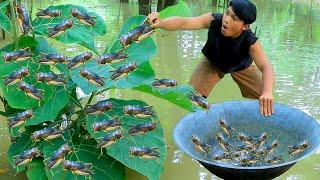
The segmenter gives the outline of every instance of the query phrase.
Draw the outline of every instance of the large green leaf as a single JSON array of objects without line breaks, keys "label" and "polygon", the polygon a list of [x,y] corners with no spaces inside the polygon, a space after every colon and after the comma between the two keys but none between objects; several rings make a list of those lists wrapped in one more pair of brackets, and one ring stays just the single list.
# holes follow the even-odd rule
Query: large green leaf
[{"label": "large green leaf", "polygon": [[66,106],[69,101],[69,94],[61,87],[59,88],[58,88],[55,95],[47,102],[41,106],[33,110],[34,114],[34,117],[28,120],[27,121],[27,122],[20,126],[9,130],[12,137],[13,136],[14,137],[19,135],[20,134],[19,130],[25,126],[36,125],[40,124],[44,122],[50,122],[48,121],[54,122],[57,117],[57,116],[61,109],[62,109]]},{"label": "large green leaf", "polygon": [[20,49],[28,47],[28,48],[33,49],[37,47],[38,43],[38,38],[39,37],[35,38],[28,36],[20,36],[18,39],[18,41],[17,48]]},{"label": "large green leaf", "polygon": [[[71,82],[67,83],[66,87],[60,87],[37,82],[36,77],[37,72],[46,72],[50,71],[50,67],[46,65],[40,65],[31,61],[15,63],[15,62],[8,63],[4,63],[2,59],[4,51],[0,55],[0,75],[2,78],[0,80],[0,87],[1,87],[5,97],[11,107],[16,108],[25,109],[29,109],[33,108],[33,110],[35,117],[29,120],[24,124],[16,128],[10,129],[11,136],[17,136],[19,132],[19,129],[23,128],[24,126],[35,125],[48,121],[54,121],[59,112],[69,101],[69,96],[68,92],[71,91],[72,86]],[[30,71],[30,75],[23,80],[29,83],[34,85],[38,88],[44,90],[44,100],[41,101],[35,100],[28,96],[22,91],[17,89],[17,85],[13,85],[5,86],[3,83],[4,79],[3,76],[9,75],[16,70],[21,68],[23,66],[28,67]],[[47,53],[51,53],[56,51],[55,49],[51,48],[47,42],[44,38],[38,38],[34,39],[30,37],[26,36],[19,38],[18,44],[20,48],[24,48],[24,46],[28,46],[35,50],[32,52],[36,55],[33,60],[37,63],[39,56],[37,56],[40,52]]]},{"label": "large green leaf", "polygon": [[[92,140],[88,140],[78,137],[71,141],[68,141],[70,146],[76,148],[70,154],[65,157],[65,159],[73,161],[78,161],[86,163],[92,163],[93,167],[92,169],[94,174],[91,175],[92,179],[111,180],[118,180],[125,179],[125,170],[123,165],[111,157],[107,155],[103,155],[99,158],[100,154],[100,150],[95,148],[96,142]],[[50,180],[51,179],[86,179],[86,177],[78,175],[78,176],[73,174],[69,171],[63,170],[62,163],[51,170],[46,169],[46,173]],[[42,149],[43,154],[45,159],[50,158],[56,150],[60,148],[65,142],[61,139],[52,143],[45,143]]]},{"label": "large green leaf", "polygon": [[[49,141],[51,142],[42,141],[36,142],[36,143],[31,140],[31,136],[30,136],[35,130],[39,130],[44,128],[43,126],[41,127],[39,126],[35,128],[30,128],[24,133],[20,134],[19,138],[18,136],[16,142],[12,143],[8,150],[9,164],[13,167],[13,171],[18,172],[22,171],[26,169],[26,167],[30,168],[32,166],[32,162],[40,160],[42,161],[45,154],[44,150],[43,152],[43,147],[48,146],[48,144],[52,145],[64,142],[63,138],[67,140],[70,139],[70,135],[69,137],[70,132],[68,131],[64,132],[63,135],[64,137],[60,137],[52,140]],[[34,159],[30,162],[23,165],[20,165],[16,167],[14,165],[14,157],[20,154],[24,151],[32,148],[35,147],[39,149],[42,155],[40,157],[32,158]]]},{"label": "large green leaf", "polygon": [[[28,47],[31,49],[35,49],[35,53],[39,54],[41,52],[51,52],[48,50],[52,50],[52,49],[44,38],[40,37],[33,38],[28,36],[21,36],[18,38],[17,49],[22,49]],[[3,58],[3,54],[6,52],[14,51],[15,49],[15,44],[13,43],[11,43],[0,49],[0,73],[4,71],[7,67],[2,58]],[[1,88],[1,83],[0,86]],[[48,49],[45,49],[46,48]]]},{"label": "large green leaf", "polygon": [[[41,71],[45,72],[49,72],[49,67],[45,66],[40,66],[36,63],[33,63],[31,60],[23,62],[12,62],[4,64],[2,58],[4,53],[0,53],[0,66],[3,66],[3,70],[0,73],[1,80],[0,81],[0,86],[2,87],[4,95],[10,106],[16,108],[27,109],[37,107],[42,104],[49,101],[54,95],[56,90],[56,86],[50,86],[46,84],[37,82],[36,77],[37,72]],[[27,67],[30,72],[29,76],[22,79],[29,84],[34,85],[38,89],[44,90],[44,97],[42,101],[37,100],[30,97],[18,88],[18,83],[13,85],[6,86],[2,83],[4,83],[4,76],[6,76],[23,67]],[[36,62],[38,59],[36,56],[34,59]]]},{"label": "large green leaf", "polygon": [[162,19],[165,18],[172,16],[179,16],[186,17],[191,16],[191,12],[190,8],[187,3],[182,0],[179,0],[179,3],[176,5],[168,7],[160,12],[160,16]]},{"label": "large green leaf", "polygon": [[165,88],[161,88],[153,87],[151,83],[143,85],[133,88],[136,90],[144,92],[166,100],[175,104],[189,111],[192,111],[196,109],[195,107],[190,101],[188,97],[188,94],[194,89],[189,85],[184,85],[173,87]]},{"label": "large green leaf", "polygon": [[[37,82],[36,77],[37,72],[46,72],[50,71],[50,67],[46,65],[41,65],[37,63],[40,57],[38,52],[33,52],[34,54],[32,60],[28,60],[23,62],[12,62],[4,63],[3,56],[4,52],[0,52],[0,78],[1,76],[0,83],[0,87],[2,87],[3,92],[6,99],[11,107],[25,109],[33,108],[37,107],[42,104],[44,104],[51,100],[55,95],[56,90],[58,86],[49,85],[42,83]],[[6,86],[2,83],[4,83],[4,77],[21,68],[22,67],[28,67],[30,74],[29,76],[24,78],[23,80],[30,84],[34,85],[35,87],[44,91],[44,97],[41,102],[28,96],[22,91],[17,89],[18,85],[17,84],[13,85]],[[41,52],[48,53],[48,51],[52,52],[52,49],[48,47],[41,43],[44,40],[42,39],[37,40],[35,49]],[[20,48],[28,47],[30,44],[34,44],[33,39],[27,38],[22,38],[23,42]]]},{"label": "large green leaf", "polygon": [[47,53],[57,53],[57,50],[55,48],[51,47],[51,46],[45,38],[41,36],[37,37],[36,37],[37,47],[36,45],[34,49],[35,53],[37,53],[38,54],[42,52]]},{"label": "large green leaf", "polygon": [[35,117],[27,121],[26,125],[35,125],[39,124],[43,122],[49,121],[53,122],[56,118],[56,117],[60,110],[66,106],[69,101],[69,95],[62,86],[61,88],[57,88],[56,94],[47,102],[42,106],[34,110]]},{"label": "large green leaf", "polygon": [[[107,154],[111,156],[119,161],[125,165],[137,171],[146,176],[150,179],[159,179],[163,169],[163,164],[165,161],[167,151],[163,131],[163,130],[160,124],[157,124],[155,131],[148,132],[144,135],[136,135],[132,136],[128,134],[131,125],[139,124],[145,122],[156,122],[156,117],[149,118],[143,119],[137,118],[133,116],[128,115],[124,115],[123,107],[127,105],[136,105],[147,106],[147,104],[141,101],[135,100],[126,101],[122,100],[112,99],[108,99],[112,102],[113,106],[112,110],[109,111],[102,115],[88,115],[87,120],[87,129],[94,138],[99,142],[108,133],[102,132],[93,133],[92,125],[94,122],[101,121],[102,118],[109,118],[117,116],[121,121],[123,123],[122,128],[124,132],[124,137],[116,142],[116,143],[107,148]],[[136,157],[130,156],[129,151],[130,147],[144,147],[158,147],[159,149],[160,157],[157,159],[143,159]]]},{"label": "large green leaf", "polygon": [[32,148],[32,143],[29,135],[25,134],[22,134],[17,140],[17,142],[11,144],[8,151],[9,163],[13,169],[14,171],[19,172],[24,170],[29,164],[19,165],[21,166],[14,167],[14,156],[16,156],[20,154],[20,153],[24,151]]},{"label": "large green leaf", "polygon": [[99,55],[99,53],[97,49],[95,48],[95,44],[93,40],[89,41],[89,40],[85,42],[77,43],[85,47]]},{"label": "large green leaf", "polygon": [[72,71],[72,80],[87,94],[88,94],[99,89],[120,88],[120,89],[127,88],[132,88],[138,86],[147,82],[154,78],[154,72],[149,62],[146,62],[141,64],[137,63],[138,64],[138,68],[132,72],[130,72],[128,76],[115,81],[111,79],[112,72],[108,72],[112,69],[115,69],[107,65],[103,66],[99,66],[94,62],[90,62],[86,64],[85,68],[99,75],[100,76],[105,78],[104,81],[105,83],[103,87],[100,87],[89,82],[83,77],[79,75],[80,71],[80,69],[76,69]]},{"label": "large green leaf", "polygon": [[8,1],[1,2],[0,5],[0,12],[5,12],[8,5],[9,5],[9,1],[7,0]]},{"label": "large green leaf", "polygon": [[[36,45],[40,46],[37,41],[39,38],[33,39],[34,38],[30,39],[32,37],[25,36],[21,36],[23,37],[18,38],[18,43],[17,47],[18,49],[22,49],[31,45],[30,49],[35,48]],[[3,58],[4,53],[7,52],[13,51],[15,50],[15,46],[14,43],[11,43],[0,49],[0,73],[4,71],[7,67],[5,65]],[[50,45],[49,48],[51,48]]]},{"label": "large green leaf", "polygon": [[109,51],[113,52],[118,51],[121,46],[119,39],[120,39],[120,36],[124,34],[138,26],[141,25],[141,24],[147,17],[143,15],[136,15],[138,16],[133,16],[128,18],[124,23],[118,35],[118,40],[116,40],[112,46],[111,50]]},{"label": "large green leaf", "polygon": [[[154,42],[151,38],[147,38],[138,43],[134,43],[124,50],[128,54],[128,58],[124,61],[117,64],[109,65],[100,65],[95,61],[88,62],[84,67],[89,70],[105,78],[105,84],[103,88],[132,88],[145,83],[150,80],[154,77],[154,72],[148,61],[156,54],[157,48]],[[114,70],[124,64],[131,62],[137,62],[138,67],[134,72],[129,73],[128,77],[123,78],[116,81],[110,79],[112,73],[108,71]],[[78,84],[85,93],[88,94],[100,88],[98,86],[91,84],[84,78],[79,75],[80,69],[79,68],[72,71],[72,78],[74,82]],[[128,19],[124,24],[121,31],[120,30],[119,36],[127,32],[141,23],[145,18],[145,16],[135,16]],[[114,52],[122,48],[118,40],[112,45],[111,52]]]},{"label": "large green leaf", "polygon": [[27,171],[26,175],[27,173],[28,180],[45,180],[49,179],[47,178],[44,164],[42,160],[37,160],[39,159],[35,160],[31,162],[30,163],[28,167]]},{"label": "large green leaf", "polygon": [[[74,22],[74,27],[68,29],[65,33],[53,38],[59,41],[66,43],[78,43],[84,45],[85,43],[85,47],[92,49],[97,52],[92,42],[94,41],[95,37],[104,35],[106,32],[106,25],[101,17],[97,13],[93,12],[88,12],[84,7],[67,4],[69,5],[50,6],[49,9],[54,9],[61,10],[61,16],[54,18],[45,19],[41,18],[36,18],[32,23],[34,29],[36,34],[44,35],[48,35],[49,31],[49,28],[51,28],[58,24],[62,21],[66,19],[72,19]],[[97,18],[94,18],[96,25],[91,27],[80,22],[77,19],[70,15],[70,10],[73,8],[77,8],[86,13]]]},{"label": "large green leaf", "polygon": [[7,33],[12,34],[10,33],[11,29],[11,26],[10,21],[6,14],[5,14],[1,12],[0,13],[0,29],[2,29],[6,31]]},{"label": "large green leaf", "polygon": [[[139,51],[139,56],[150,56],[149,58],[153,56],[153,55],[157,53],[157,48],[154,42],[151,38],[146,38],[139,43],[133,42],[125,51],[129,53],[133,53],[136,54],[135,51]],[[119,40],[122,35],[126,33],[140,25],[147,17],[142,15],[137,15],[139,16],[133,16],[127,19],[127,20],[123,25],[118,35],[118,38],[111,47],[110,52],[116,52],[122,48],[122,45],[121,45]],[[142,51],[142,55],[141,53]]]}]

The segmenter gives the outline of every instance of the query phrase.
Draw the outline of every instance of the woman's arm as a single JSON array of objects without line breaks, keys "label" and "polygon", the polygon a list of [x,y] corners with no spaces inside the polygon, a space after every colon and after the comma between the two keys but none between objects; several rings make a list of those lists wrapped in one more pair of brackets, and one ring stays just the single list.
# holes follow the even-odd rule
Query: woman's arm
[{"label": "woman's arm", "polygon": [[263,115],[268,116],[274,113],[274,107],[273,102],[274,104],[274,99],[272,94],[274,83],[274,73],[272,65],[271,65],[266,56],[261,46],[259,41],[258,41],[250,47],[250,54],[254,61],[257,66],[262,73],[262,77],[263,89],[262,94],[259,99],[260,105],[260,110]]},{"label": "woman's arm", "polygon": [[214,19],[211,13],[209,13],[196,17],[180,17],[176,16],[163,19],[160,18],[159,13],[155,12],[151,13],[148,17],[153,27],[171,31],[180,30],[196,30],[203,29],[211,27],[210,26],[211,21]]}]

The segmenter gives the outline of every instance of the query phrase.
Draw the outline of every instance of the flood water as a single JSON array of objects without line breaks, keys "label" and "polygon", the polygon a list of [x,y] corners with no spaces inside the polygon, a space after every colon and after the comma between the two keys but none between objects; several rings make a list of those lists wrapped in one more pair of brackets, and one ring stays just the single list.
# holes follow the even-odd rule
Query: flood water
[{"label": "flood water", "polygon": [[[274,67],[276,78],[274,91],[275,101],[293,106],[302,110],[318,120],[320,120],[320,0],[254,0],[257,6],[258,14],[257,21],[252,25],[252,29],[256,32],[263,47],[270,61]],[[172,78],[177,80],[179,84],[187,83],[194,68],[202,57],[201,50],[206,40],[207,30],[185,31],[170,32],[160,31],[167,36],[163,37],[157,34],[152,36],[158,45],[158,54],[152,59],[151,63],[158,78]],[[120,99],[139,99],[153,105],[164,129],[168,146],[168,154],[161,179],[197,179],[201,180],[218,179],[194,160],[184,154],[176,147],[172,137],[172,130],[181,117],[187,114],[187,111],[171,103],[137,91],[124,90],[112,92]],[[94,11],[101,15],[107,24],[108,30],[107,35],[96,40],[96,46],[102,51],[113,41],[123,22],[130,16],[138,13],[136,1],[131,1],[127,4],[120,4],[118,0],[107,0],[93,1],[89,0],[73,1],[51,0],[49,1],[37,1],[35,8],[44,8],[52,4],[75,4],[87,7],[90,11]],[[314,154],[295,165],[288,171],[276,179],[320,179],[320,154]],[[216,103],[231,100],[243,99],[237,86],[228,74],[214,89],[209,98],[210,103]],[[6,154],[9,144],[5,120],[1,119],[0,124],[0,137],[2,141],[0,145],[0,179],[24,179],[24,176],[15,177],[6,172]],[[193,16],[201,15],[202,13],[223,11],[222,7],[211,6],[211,0],[186,0],[190,6]],[[57,48],[59,52],[73,55],[84,50],[73,45],[62,46],[58,43],[52,42],[53,46]],[[127,179],[131,180],[146,179],[142,175],[127,169]],[[5,41],[0,41],[0,48],[4,45]]]}]

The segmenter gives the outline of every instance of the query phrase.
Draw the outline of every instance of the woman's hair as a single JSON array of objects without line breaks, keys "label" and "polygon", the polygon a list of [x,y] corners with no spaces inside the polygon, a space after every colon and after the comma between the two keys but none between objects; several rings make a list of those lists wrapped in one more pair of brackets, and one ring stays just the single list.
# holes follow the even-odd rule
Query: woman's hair
[{"label": "woman's hair", "polygon": [[256,7],[253,3],[248,0],[232,0],[229,2],[229,6],[231,6],[234,12],[240,19],[244,21],[245,24],[252,24],[256,19]]}]

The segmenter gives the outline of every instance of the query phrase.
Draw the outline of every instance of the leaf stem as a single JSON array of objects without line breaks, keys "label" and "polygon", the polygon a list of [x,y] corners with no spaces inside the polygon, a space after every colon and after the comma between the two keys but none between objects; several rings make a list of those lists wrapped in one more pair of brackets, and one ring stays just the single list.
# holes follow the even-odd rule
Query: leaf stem
[{"label": "leaf stem", "polygon": [[91,100],[92,102],[93,97],[97,95],[97,92],[95,91],[93,92],[92,92],[89,98],[89,99],[86,104],[85,109],[89,104],[90,106]]},{"label": "leaf stem", "polygon": [[3,116],[7,116],[7,113],[3,111],[0,111],[0,115]]},{"label": "leaf stem", "polygon": [[6,102],[4,98],[0,95],[0,99],[4,106],[6,103]]},{"label": "leaf stem", "polygon": [[84,109],[81,103],[79,102],[71,96],[70,97],[71,101],[73,101],[83,112],[84,110]]},{"label": "leaf stem", "polygon": [[92,92],[91,96],[89,98],[89,100],[88,100],[86,105],[85,108],[89,105],[90,105],[91,102],[94,96],[100,95],[102,93],[110,89],[111,88],[106,88],[99,91],[96,91]]},{"label": "leaf stem", "polygon": [[[31,0],[31,5],[30,9],[29,16],[30,21],[32,21],[32,17],[33,9],[34,5],[33,7],[34,1],[35,0]],[[31,28],[32,30],[32,35],[34,39],[35,37],[35,33],[33,28],[31,26]],[[30,23],[30,27],[31,25]]]},{"label": "leaf stem", "polygon": [[104,92],[110,89],[111,88],[107,88],[103,89],[97,92],[96,94],[99,95]]},{"label": "leaf stem", "polygon": [[14,0],[10,0],[10,12],[12,17],[13,33],[13,38],[14,40],[15,50],[18,46],[18,42],[17,31],[16,20],[15,7],[13,1]]}]

